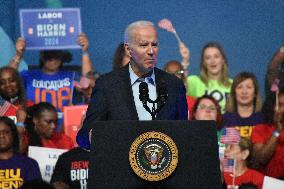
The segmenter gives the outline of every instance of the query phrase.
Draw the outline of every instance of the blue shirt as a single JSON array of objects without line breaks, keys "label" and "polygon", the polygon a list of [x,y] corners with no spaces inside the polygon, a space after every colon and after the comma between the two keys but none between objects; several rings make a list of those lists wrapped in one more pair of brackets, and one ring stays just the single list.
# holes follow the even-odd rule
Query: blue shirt
[{"label": "blue shirt", "polygon": [[[147,112],[139,98],[139,86],[140,82],[136,80],[140,78],[135,74],[130,65],[129,68],[130,77],[133,95],[136,108],[139,120],[152,120],[151,114],[148,112]],[[149,98],[152,100],[156,100],[157,96],[156,87],[154,69],[150,77],[146,77],[145,80],[145,81],[148,85],[149,93]],[[153,105],[152,103],[147,102],[148,107],[151,109],[152,109]],[[149,81],[152,80],[153,82]],[[155,108],[157,108],[156,106]]]}]

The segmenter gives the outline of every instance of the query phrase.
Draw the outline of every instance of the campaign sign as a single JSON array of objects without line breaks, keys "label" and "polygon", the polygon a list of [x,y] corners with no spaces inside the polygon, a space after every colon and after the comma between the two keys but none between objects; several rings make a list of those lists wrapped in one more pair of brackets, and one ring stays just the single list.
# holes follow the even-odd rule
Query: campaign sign
[{"label": "campaign sign", "polygon": [[66,152],[68,150],[62,149],[49,148],[33,146],[29,146],[28,152],[28,156],[33,159],[36,160],[39,166],[40,170],[43,180],[47,181],[48,183],[51,179],[51,177],[57,161],[59,157],[62,153]]},{"label": "campaign sign", "polygon": [[81,48],[77,43],[77,38],[81,31],[81,23],[80,8],[65,8],[63,9],[20,9],[20,17],[21,35],[26,41],[26,49],[70,49]]},{"label": "campaign sign", "polygon": [[76,136],[80,128],[84,117],[87,110],[88,105],[78,105],[76,106],[64,106],[63,110],[64,114],[64,133],[72,139],[76,147],[77,146],[78,146],[76,142]]}]

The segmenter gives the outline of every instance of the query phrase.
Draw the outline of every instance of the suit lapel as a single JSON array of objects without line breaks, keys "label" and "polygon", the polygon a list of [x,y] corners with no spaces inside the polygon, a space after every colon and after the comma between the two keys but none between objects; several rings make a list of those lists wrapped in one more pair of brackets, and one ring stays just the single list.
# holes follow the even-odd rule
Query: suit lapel
[{"label": "suit lapel", "polygon": [[[164,82],[163,77],[163,76],[160,70],[156,68],[154,68],[155,78],[156,88],[157,96],[158,98],[159,92],[159,87],[160,87],[162,82]],[[157,121],[161,116],[163,108],[157,113],[156,117]],[[160,105],[160,102],[158,102],[157,107],[161,106]]]},{"label": "suit lapel", "polygon": [[138,116],[135,104],[132,90],[130,77],[129,72],[129,68],[130,67],[126,66],[122,68],[119,73],[120,80],[122,81],[121,84],[121,88],[119,89],[122,93],[123,102],[125,102],[126,107],[129,111],[130,119],[133,120],[138,120]]}]

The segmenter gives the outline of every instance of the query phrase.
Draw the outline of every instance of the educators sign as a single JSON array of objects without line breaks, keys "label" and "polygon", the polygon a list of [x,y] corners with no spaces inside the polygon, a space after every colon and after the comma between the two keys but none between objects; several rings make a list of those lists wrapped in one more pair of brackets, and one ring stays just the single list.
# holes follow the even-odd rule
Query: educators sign
[{"label": "educators sign", "polygon": [[76,8],[65,8],[63,9],[20,9],[20,15],[21,35],[26,41],[26,49],[68,49],[81,48],[77,43],[77,38],[81,31],[81,24],[80,9]]}]

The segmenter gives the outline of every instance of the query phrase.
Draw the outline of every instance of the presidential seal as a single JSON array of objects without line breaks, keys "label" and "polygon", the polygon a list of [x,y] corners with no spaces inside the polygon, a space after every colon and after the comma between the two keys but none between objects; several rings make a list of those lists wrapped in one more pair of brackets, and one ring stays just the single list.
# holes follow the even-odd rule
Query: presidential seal
[{"label": "presidential seal", "polygon": [[129,153],[129,158],[130,164],[133,170],[139,177],[148,181],[159,181],[164,179],[171,175],[175,169],[177,165],[178,161],[178,151],[177,147],[172,139],[168,136],[163,133],[154,131],[152,132],[147,132],[142,134],[135,139],[131,146]]}]

